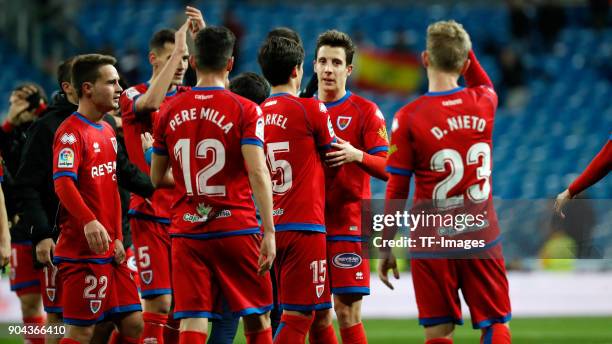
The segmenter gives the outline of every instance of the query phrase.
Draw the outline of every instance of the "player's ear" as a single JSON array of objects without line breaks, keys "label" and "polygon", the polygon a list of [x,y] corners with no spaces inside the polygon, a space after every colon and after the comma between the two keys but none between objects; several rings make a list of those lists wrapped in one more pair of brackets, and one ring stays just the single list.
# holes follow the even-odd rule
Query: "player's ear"
[{"label": "player's ear", "polygon": [[293,67],[290,78],[293,79],[293,78],[297,78],[299,74],[299,70],[300,66],[298,65],[297,65]]},{"label": "player's ear", "polygon": [[427,68],[429,67],[429,55],[427,51],[423,51],[421,54],[421,61],[424,67]]},{"label": "player's ear", "polygon": [[347,76],[350,76],[352,72],[353,68],[353,65],[351,64],[347,66]]},{"label": "player's ear", "polygon": [[234,64],[234,58],[233,56],[228,60],[227,64],[226,71],[231,72],[233,68]]},{"label": "player's ear", "polygon": [[471,61],[468,57],[464,63],[462,69],[461,67],[460,75],[464,75],[467,71],[471,63]]},{"label": "player's ear", "polygon": [[189,64],[192,68],[192,69],[196,70],[197,69],[197,65],[195,55],[190,55],[188,59],[189,63]]},{"label": "player's ear", "polygon": [[81,85],[82,89],[82,92],[83,96],[91,95],[94,84],[90,82],[85,82]]},{"label": "player's ear", "polygon": [[156,56],[153,52],[149,52],[148,57],[149,63],[153,66],[155,64],[156,60]]}]

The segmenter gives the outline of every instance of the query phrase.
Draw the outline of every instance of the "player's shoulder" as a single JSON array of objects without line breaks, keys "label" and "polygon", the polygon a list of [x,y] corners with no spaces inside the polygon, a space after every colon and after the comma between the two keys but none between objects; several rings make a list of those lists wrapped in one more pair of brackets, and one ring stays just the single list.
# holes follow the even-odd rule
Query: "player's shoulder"
[{"label": "player's shoulder", "polygon": [[122,96],[123,99],[126,100],[134,101],[137,96],[139,96],[147,91],[148,87],[148,83],[141,83],[130,87],[123,91]]},{"label": "player's shoulder", "polygon": [[396,118],[403,118],[407,119],[415,116],[421,111],[427,108],[432,99],[425,95],[421,95],[406,104],[399,109],[396,113]]},{"label": "player's shoulder", "polygon": [[314,98],[307,98],[293,97],[298,100],[303,107],[309,111],[312,111],[320,113],[328,113],[328,110],[326,106],[323,102],[318,99]]},{"label": "player's shoulder", "polygon": [[376,103],[364,97],[352,92],[348,100],[356,107],[357,107],[362,114],[367,117],[371,116],[375,116],[384,121],[384,117],[381,111]]}]

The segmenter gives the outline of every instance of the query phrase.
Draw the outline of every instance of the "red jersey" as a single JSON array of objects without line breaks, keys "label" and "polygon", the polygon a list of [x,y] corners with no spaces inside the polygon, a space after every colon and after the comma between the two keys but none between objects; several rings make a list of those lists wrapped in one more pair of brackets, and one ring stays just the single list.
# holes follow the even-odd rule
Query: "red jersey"
[{"label": "red jersey", "polygon": [[286,93],[272,95],[262,105],[265,121],[265,136],[267,160],[272,174],[272,186],[274,202],[274,222],[277,231],[294,230],[325,232],[325,187],[324,164],[319,153],[319,149],[329,149],[335,138],[333,127],[324,104],[315,99],[299,98]]},{"label": "red jersey", "polygon": [[[361,222],[362,200],[371,198],[370,183],[370,175],[355,163],[349,163],[336,168],[327,168],[326,173],[326,207],[325,218],[328,236],[361,236]],[[335,132],[338,137],[350,142],[354,147],[369,154],[374,154],[388,151],[388,146],[386,126],[384,118],[376,104],[366,99],[347,91],[346,95],[335,102],[325,103]]]},{"label": "red jersey", "polygon": [[191,91],[180,94],[161,109],[159,123],[155,128],[154,154],[169,156],[174,178],[177,188],[183,191],[171,208],[172,218],[171,235],[201,238],[217,236],[260,233],[247,172],[241,150],[242,145],[251,144],[263,147],[263,134],[264,126],[261,111],[256,104],[221,87],[193,87]]},{"label": "red jersey", "polygon": [[610,134],[608,141],[579,177],[575,179],[568,188],[569,192],[573,196],[583,191],[597,182],[606,176],[612,168],[612,134]]},{"label": "red jersey", "polygon": [[434,209],[443,210],[469,207],[470,214],[475,211],[487,214],[488,225],[484,231],[480,231],[479,239],[483,239],[488,243],[496,242],[499,235],[496,216],[492,203],[491,181],[492,151],[492,139],[494,116],[498,101],[495,91],[486,85],[466,88],[461,87],[445,92],[429,92],[399,110],[392,123],[392,136],[387,168],[388,173],[404,175],[415,174],[415,204],[427,204],[432,201]]},{"label": "red jersey", "polygon": [[60,229],[60,234],[54,254],[56,259],[83,260],[102,258],[112,258],[114,246],[112,242],[122,238],[121,213],[121,206],[117,183],[116,170],[117,143],[114,131],[110,125],[103,121],[96,123],[92,122],[76,111],[62,123],[55,134],[53,149],[53,179],[69,177],[73,179],[84,202],[107,231],[112,241],[109,250],[105,254],[97,255],[91,251],[85,237],[83,225],[64,208],[60,207],[58,221]]},{"label": "red jersey", "polygon": [[[123,125],[123,129],[127,151],[130,161],[136,165],[139,169],[148,175],[150,174],[150,168],[146,161],[142,147],[141,138],[141,134],[147,132],[152,133],[155,122],[159,115],[159,111],[141,114],[136,114],[135,109],[136,100],[149,89],[149,83],[147,82],[129,88],[123,92],[120,98],[120,104],[122,115]],[[133,216],[145,216],[151,219],[152,216],[161,222],[169,223],[169,209],[172,203],[174,191],[170,189],[158,189],[150,199],[151,203],[146,202],[144,198],[135,194],[131,195],[129,215]],[[168,93],[159,108],[164,107],[168,102],[179,94],[190,89],[189,87],[179,86],[173,91]]]}]

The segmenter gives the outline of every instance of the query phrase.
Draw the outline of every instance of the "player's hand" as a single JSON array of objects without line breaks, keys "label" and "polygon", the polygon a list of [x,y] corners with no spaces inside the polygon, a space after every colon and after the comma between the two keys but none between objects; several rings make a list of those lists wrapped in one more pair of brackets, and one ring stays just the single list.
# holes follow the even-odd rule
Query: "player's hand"
[{"label": "player's hand", "polygon": [[187,31],[190,25],[190,21],[188,18],[179,29],[175,33],[175,44],[173,54],[182,58],[183,56],[187,54],[187,41],[186,43]]},{"label": "player's hand", "polygon": [[396,280],[400,278],[397,266],[396,258],[393,253],[389,252],[388,255],[381,257],[378,266],[378,275],[380,280],[388,287],[393,291],[394,288],[388,277],[388,272],[390,269],[393,271],[393,275]]},{"label": "player's hand", "polygon": [[116,239],[114,243],[115,244],[114,253],[114,260],[117,264],[121,264],[125,261],[126,255],[126,254],[122,241],[118,239]]},{"label": "player's hand", "polygon": [[360,150],[352,146],[349,142],[337,137],[337,142],[330,145],[337,150],[326,154],[326,163],[331,167],[337,167],[347,163],[356,162],[354,161],[361,162],[363,159],[363,152]]},{"label": "player's hand", "polygon": [[186,6],[185,13],[187,15],[189,23],[189,30],[192,38],[195,39],[196,34],[201,30],[206,27],[206,25],[201,11],[194,7]]},{"label": "player's hand", "polygon": [[152,136],[149,132],[144,132],[146,133],[141,134],[141,140],[143,152],[145,152],[150,148],[152,147],[154,140]]},{"label": "player's hand", "polygon": [[265,233],[261,243],[260,250],[260,255],[258,261],[258,274],[262,275],[271,269],[274,260],[276,255],[275,233]]},{"label": "player's hand", "polygon": [[572,197],[568,189],[564,190],[564,191],[557,195],[555,202],[554,207],[555,212],[561,216],[561,218],[565,218],[565,213],[564,215],[563,210],[567,203]]},{"label": "player's hand", "polygon": [[37,244],[35,249],[36,253],[37,260],[42,264],[49,266],[53,266],[52,257],[53,259],[53,252],[55,248],[55,243],[52,238],[48,238],[41,241]]},{"label": "player's hand", "polygon": [[11,242],[10,237],[6,238],[2,238],[0,241],[0,268],[2,268],[6,266],[9,262],[9,261],[11,254]]},{"label": "player's hand", "polygon": [[84,226],[84,230],[87,241],[90,249],[96,254],[102,254],[108,251],[111,240],[106,230],[102,224],[98,220],[93,220],[88,223]]},{"label": "player's hand", "polygon": [[7,117],[8,122],[13,126],[17,126],[21,124],[21,115],[24,114],[30,105],[28,101],[20,96],[14,96],[19,93],[22,94],[22,92],[14,91],[10,98],[10,104]]}]

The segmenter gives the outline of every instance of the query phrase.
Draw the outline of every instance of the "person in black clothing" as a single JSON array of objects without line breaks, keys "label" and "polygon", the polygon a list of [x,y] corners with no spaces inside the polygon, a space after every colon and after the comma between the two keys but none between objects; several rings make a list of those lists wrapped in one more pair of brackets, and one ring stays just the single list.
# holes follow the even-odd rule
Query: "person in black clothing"
[{"label": "person in black clothing", "polygon": [[[19,191],[18,204],[20,220],[15,227],[14,231],[17,239],[31,240],[35,250],[35,255],[38,262],[54,269],[52,262],[52,253],[59,233],[55,223],[56,214],[59,206],[59,201],[55,193],[52,176],[53,158],[52,149],[55,133],[60,124],[77,109],[78,100],[75,90],[70,82],[71,78],[70,72],[72,59],[68,59],[58,67],[58,81],[61,91],[54,97],[54,101],[41,118],[33,123],[27,134],[27,139],[23,149],[23,158],[16,177],[16,187]],[[118,145],[117,160],[117,171],[118,185],[145,198],[151,196],[154,190],[148,176],[140,171],[137,167],[130,163],[124,150]],[[47,322],[53,324],[61,322],[61,314],[51,314],[54,310],[48,310]],[[107,115],[104,119],[112,125],[116,124],[111,116]]]}]

